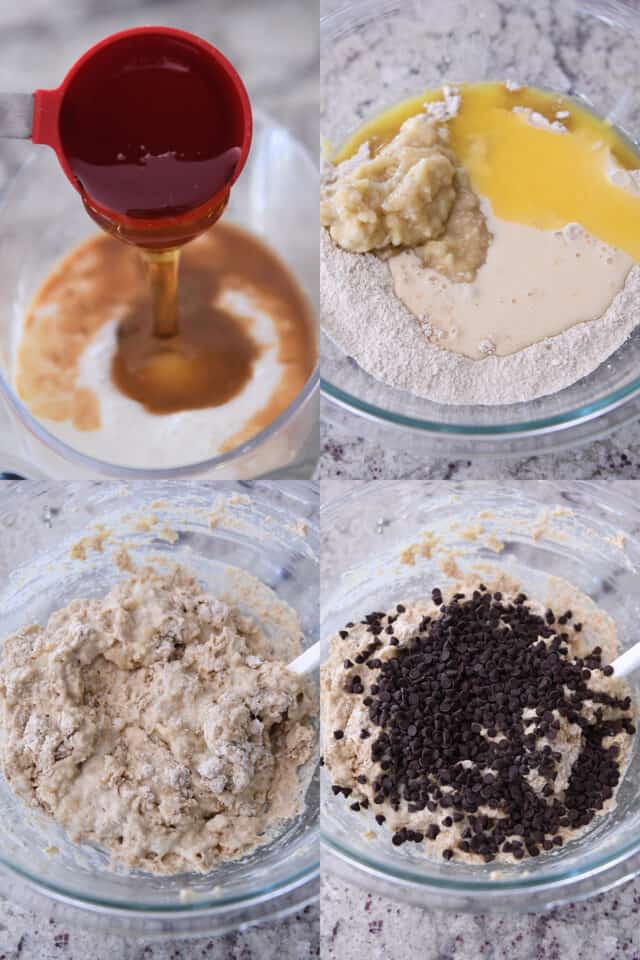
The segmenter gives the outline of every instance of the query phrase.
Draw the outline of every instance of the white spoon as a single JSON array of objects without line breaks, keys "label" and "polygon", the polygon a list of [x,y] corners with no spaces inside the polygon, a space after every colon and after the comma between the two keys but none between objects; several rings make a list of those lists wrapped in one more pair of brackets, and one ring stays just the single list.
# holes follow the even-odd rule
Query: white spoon
[{"label": "white spoon", "polygon": [[320,642],[318,641],[306,650],[289,664],[288,668],[291,672],[302,675],[310,673],[319,668],[320,662]]},{"label": "white spoon", "polygon": [[640,667],[640,641],[614,660],[611,665],[614,671],[614,676],[619,677],[625,677]]}]

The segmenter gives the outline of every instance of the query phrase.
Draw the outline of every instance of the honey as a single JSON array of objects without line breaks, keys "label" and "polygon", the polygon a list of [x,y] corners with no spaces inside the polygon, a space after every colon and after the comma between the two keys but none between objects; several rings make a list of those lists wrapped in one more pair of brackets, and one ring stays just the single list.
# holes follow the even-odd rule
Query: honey
[{"label": "honey", "polygon": [[[163,383],[170,409],[185,392],[176,382],[199,382],[212,368],[211,356],[199,356],[186,348],[188,336],[179,336],[178,298],[179,248],[210,227],[225,209],[229,186],[241,156],[244,132],[242,115],[235,103],[231,80],[216,61],[198,47],[177,37],[153,33],[122,39],[101,49],[79,69],[64,98],[60,115],[60,140],[90,216],[106,231],[141,248],[148,264],[153,320],[150,326],[138,322],[134,338],[130,327],[121,338],[138,357],[136,386],[124,375],[128,367],[119,366],[118,384],[127,384],[139,400],[144,382],[150,392],[150,402],[157,407],[156,391]],[[157,338],[171,339],[171,345],[154,343]]]}]

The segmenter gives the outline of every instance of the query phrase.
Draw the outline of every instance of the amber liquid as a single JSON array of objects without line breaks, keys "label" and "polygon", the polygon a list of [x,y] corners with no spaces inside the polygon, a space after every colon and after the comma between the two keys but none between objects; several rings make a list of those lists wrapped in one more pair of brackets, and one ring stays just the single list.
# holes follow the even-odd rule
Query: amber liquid
[{"label": "amber liquid", "polygon": [[[191,409],[221,405],[229,401],[250,379],[254,363],[263,352],[251,334],[251,326],[216,304],[223,281],[249,253],[251,266],[249,277],[260,277],[261,288],[290,301],[295,291],[279,275],[272,261],[268,264],[274,276],[268,278],[259,244],[248,244],[246,235],[225,225],[220,225],[211,233],[209,244],[198,243],[186,250],[184,269],[177,295],[180,322],[175,330],[164,329],[160,338],[151,326],[157,324],[156,303],[150,310],[144,301],[133,304],[118,332],[118,344],[112,367],[112,378],[120,391],[143,404],[152,413],[165,414]],[[173,265],[168,259],[162,266],[169,272]],[[215,270],[211,269],[211,255],[215,256]]]},{"label": "amber liquid", "polygon": [[[226,452],[249,439],[279,416],[300,392],[313,369],[316,353],[314,316],[304,296],[284,264],[256,238],[237,227],[222,222],[182,251],[182,271],[178,293],[180,324],[177,336],[153,337],[147,274],[135,249],[105,234],[94,236],[70,253],[44,282],[26,316],[16,364],[16,387],[19,395],[37,417],[61,423],[68,420],[81,433],[102,428],[99,398],[88,383],[78,387],[79,366],[87,348],[115,313],[121,317],[111,369],[111,380],[121,393],[139,402],[151,415],[218,406],[229,401],[249,382],[256,362],[264,356],[265,346],[255,327],[255,310],[270,316],[274,331],[274,344],[281,369],[278,385],[264,404],[252,414],[240,431],[227,439],[219,452]],[[228,303],[228,294],[241,294],[240,302]],[[243,306],[243,299],[253,305],[249,310]]]},{"label": "amber liquid", "polygon": [[112,220],[125,240],[130,231],[139,245],[146,229],[154,246],[171,247],[184,240],[184,230],[194,212],[208,204],[231,179],[239,159],[243,135],[242,120],[235,106],[235,94],[229,77],[203,52],[183,40],[153,34],[126,38],[101,50],[80,69],[64,98],[60,118],[60,130],[63,147],[89,207]]},{"label": "amber liquid", "polygon": [[[148,264],[153,314],[153,337],[159,342],[178,335],[178,293],[179,247],[212,226],[225,208],[230,182],[240,157],[243,134],[242,120],[235,106],[236,94],[226,73],[206,54],[184,40],[153,34],[126,38],[101,50],[79,71],[63,101],[60,119],[61,142],[79,184],[87,212],[104,230],[141,248]],[[157,352],[163,355],[163,347],[157,343]]]}]

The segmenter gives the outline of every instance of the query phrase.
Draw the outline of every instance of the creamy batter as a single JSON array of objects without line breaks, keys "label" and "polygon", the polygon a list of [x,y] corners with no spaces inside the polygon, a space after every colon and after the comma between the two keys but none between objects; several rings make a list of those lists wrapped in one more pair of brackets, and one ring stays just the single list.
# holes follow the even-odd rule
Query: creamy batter
[{"label": "creamy batter", "polygon": [[205,872],[266,842],[300,808],[305,785],[300,769],[314,753],[313,696],[304,679],[290,673],[285,664],[270,653],[271,646],[253,620],[203,591],[189,572],[179,567],[168,573],[157,573],[146,566],[115,587],[102,599],[77,599],[51,616],[46,627],[30,625],[4,640],[0,672],[0,760],[6,780],[17,795],[34,808],[55,819],[75,842],[95,842],[106,849],[115,863],[155,873]]},{"label": "creamy batter", "polygon": [[480,267],[473,282],[461,283],[451,280],[435,269],[425,269],[421,257],[409,249],[388,260],[396,295],[420,321],[423,333],[436,344],[473,359],[493,353],[502,356],[514,353],[542,340],[556,336],[575,325],[601,317],[622,288],[633,261],[628,255],[597,240],[576,223],[557,231],[548,231],[499,219],[486,206],[486,219],[492,238],[485,263]]}]

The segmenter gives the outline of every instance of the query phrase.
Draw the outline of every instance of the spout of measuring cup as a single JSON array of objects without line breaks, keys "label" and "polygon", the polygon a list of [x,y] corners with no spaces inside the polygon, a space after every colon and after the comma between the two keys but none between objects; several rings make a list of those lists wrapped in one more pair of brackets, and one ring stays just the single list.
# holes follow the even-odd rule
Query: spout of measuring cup
[{"label": "spout of measuring cup", "polygon": [[0,93],[0,138],[23,139],[31,139],[34,114],[34,95],[17,93]]}]

